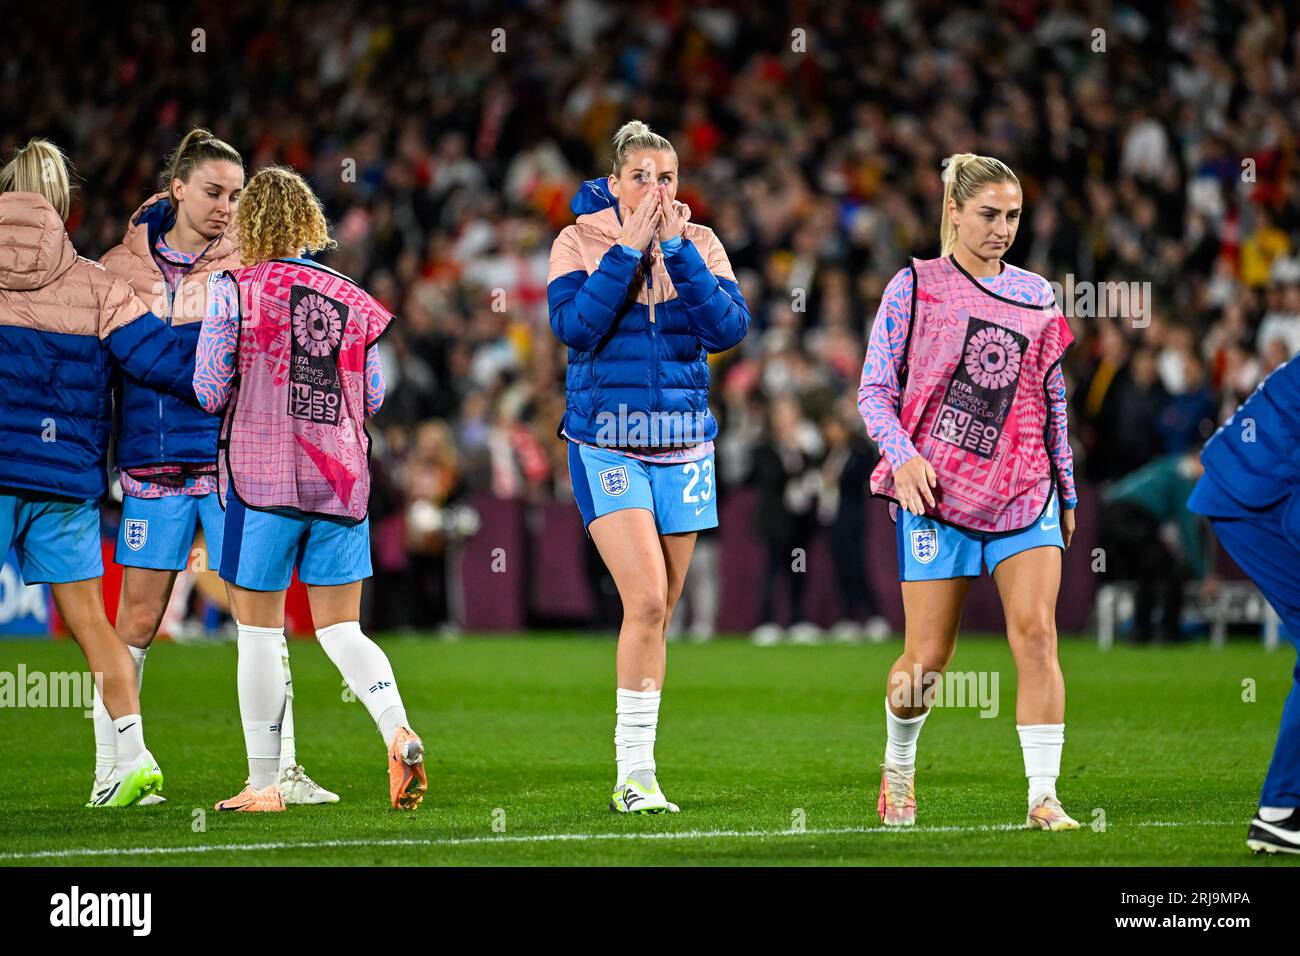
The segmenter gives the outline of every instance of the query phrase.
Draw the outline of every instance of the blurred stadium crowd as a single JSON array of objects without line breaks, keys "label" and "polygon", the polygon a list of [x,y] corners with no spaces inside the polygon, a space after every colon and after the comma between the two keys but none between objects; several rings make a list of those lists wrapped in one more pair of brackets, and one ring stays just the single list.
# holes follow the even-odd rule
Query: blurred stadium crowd
[{"label": "blurred stadium crowd", "polygon": [[1074,289],[1107,282],[1149,284],[1150,298],[1106,316],[1062,301],[1078,341],[1065,362],[1077,477],[1107,484],[1162,458],[1192,452],[1272,368],[1300,350],[1300,185],[1295,130],[1300,128],[1300,9],[1279,2],[1142,4],[1005,1],[962,5],[894,0],[878,4],[610,3],[268,5],[236,1],[136,5],[130,18],[104,8],[27,7],[33,29],[8,38],[0,94],[0,142],[6,154],[32,134],[49,135],[70,153],[83,184],[68,228],[80,253],[96,258],[119,239],[128,216],[154,189],[162,158],[191,125],[206,126],[241,150],[250,173],[270,161],[291,164],[307,175],[324,202],[341,247],[324,261],[363,282],[402,319],[382,346],[390,397],[374,426],[376,566],[413,610],[423,606],[445,544],[441,511],[476,490],[532,501],[570,497],[564,447],[554,434],[564,406],[564,350],[549,332],[545,286],[550,240],[572,218],[567,204],[580,180],[608,173],[608,139],[623,120],[640,117],[674,143],[681,163],[680,199],[722,238],[755,320],[743,345],[712,360],[714,407],[723,422],[717,460],[724,488],[757,482],[764,501],[753,533],[777,551],[832,525],[875,460],[855,405],[865,346],[882,287],[910,256],[937,255],[941,158],[958,150],[997,155],[1019,173],[1027,212],[1008,259]]}]

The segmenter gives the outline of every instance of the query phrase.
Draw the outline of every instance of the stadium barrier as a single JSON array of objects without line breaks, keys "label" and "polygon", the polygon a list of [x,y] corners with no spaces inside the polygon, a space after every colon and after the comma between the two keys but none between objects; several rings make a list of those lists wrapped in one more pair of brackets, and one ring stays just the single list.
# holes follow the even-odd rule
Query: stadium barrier
[{"label": "stadium barrier", "polygon": [[[568,502],[527,503],[479,492],[468,503],[479,513],[480,530],[455,550],[449,602],[455,624],[469,632],[518,632],[534,627],[595,627],[606,631],[617,625],[602,617],[596,582],[599,561],[587,541],[577,510]],[[1096,630],[1103,648],[1113,644],[1117,625],[1129,612],[1131,589],[1121,582],[1108,582],[1092,571],[1099,540],[1095,490],[1085,483],[1079,486],[1079,522],[1073,546],[1066,554],[1056,623],[1063,634]],[[753,531],[757,491],[744,487],[730,491],[720,500],[720,527],[715,533],[720,555],[718,632],[746,632],[758,625],[758,595],[764,569],[765,546]],[[1277,639],[1275,616],[1220,547],[1219,568],[1224,587],[1218,601],[1203,602],[1189,589],[1189,606],[1211,625],[1211,639],[1221,644],[1229,623],[1261,623],[1266,644]],[[882,501],[868,500],[863,564],[879,611],[897,632],[903,623],[894,529]],[[12,552],[0,570],[0,637],[60,633],[62,629],[45,586],[23,586]],[[827,629],[844,616],[829,549],[822,534],[812,540],[806,558],[805,604],[810,622]],[[968,631],[1002,631],[1005,622],[995,583],[985,574],[971,588],[962,625]],[[113,560],[113,528],[106,525],[103,543],[105,601],[110,620],[115,620],[122,570]],[[295,576],[287,607],[287,630],[295,635],[310,635],[312,628],[305,590]],[[775,604],[778,619],[788,623],[788,602],[782,585]]]}]

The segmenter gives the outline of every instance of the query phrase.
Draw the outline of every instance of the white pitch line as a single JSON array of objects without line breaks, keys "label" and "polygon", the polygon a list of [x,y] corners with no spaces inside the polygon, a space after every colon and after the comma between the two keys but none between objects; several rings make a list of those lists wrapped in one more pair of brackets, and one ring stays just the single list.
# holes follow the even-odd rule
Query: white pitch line
[{"label": "white pitch line", "polygon": [[[624,840],[687,840],[721,838],[758,839],[859,834],[895,836],[910,833],[960,833],[1007,832],[1026,829],[1021,823],[992,825],[915,827],[906,828],[860,827],[773,831],[715,830],[646,832],[642,833],[586,833],[511,835],[459,838],[338,840],[200,845],[164,847],[94,848],[0,853],[0,861],[148,855],[170,855],[359,847],[399,847],[403,846],[442,847],[477,845]],[[1124,825],[1138,828],[1240,826],[1242,821],[1150,821]]]}]

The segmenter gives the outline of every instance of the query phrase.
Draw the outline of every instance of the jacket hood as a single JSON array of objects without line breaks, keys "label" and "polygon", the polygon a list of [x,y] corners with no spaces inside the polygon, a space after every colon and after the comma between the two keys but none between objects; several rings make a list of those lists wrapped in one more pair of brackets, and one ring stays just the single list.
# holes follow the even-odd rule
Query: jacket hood
[{"label": "jacket hood", "polygon": [[60,218],[47,199],[37,193],[12,192],[0,194],[0,289],[26,291],[42,288],[63,275],[76,261],[77,255]]},{"label": "jacket hood", "polygon": [[608,190],[608,179],[603,177],[584,181],[570,201],[570,209],[574,214],[579,216],[612,207],[617,215],[618,207],[618,200]]},{"label": "jacket hood", "polygon": [[[134,255],[152,264],[152,252],[159,236],[167,232],[174,226],[176,218],[175,210],[167,193],[158,193],[144,202],[131,217],[121,244]],[[238,252],[233,223],[211,246],[204,257],[204,261],[217,262]]]}]

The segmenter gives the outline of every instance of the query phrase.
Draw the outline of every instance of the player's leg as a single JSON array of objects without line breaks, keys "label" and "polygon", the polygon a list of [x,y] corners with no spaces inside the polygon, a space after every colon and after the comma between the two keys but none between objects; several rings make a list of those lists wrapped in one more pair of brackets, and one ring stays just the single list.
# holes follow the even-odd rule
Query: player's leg
[{"label": "player's leg", "polygon": [[[656,783],[652,785],[654,770],[654,746],[664,670],[664,638],[667,619],[668,586],[649,464],[605,449],[570,442],[568,450],[571,483],[584,526],[615,584],[622,605],[616,659],[616,711],[615,728],[616,782],[609,807],[616,812],[659,812],[671,808]],[[629,788],[626,781],[634,771],[639,782]]]},{"label": "player's leg", "polygon": [[926,518],[900,510],[897,517],[896,543],[905,616],[904,651],[891,667],[887,681],[885,708],[887,737],[877,809],[881,822],[891,826],[913,825],[916,817],[915,758],[918,737],[928,716],[930,696],[926,693],[941,677],[955,650],[960,617],[973,576],[979,573],[979,545],[976,537]]},{"label": "player's leg", "polygon": [[298,562],[300,579],[306,584],[319,644],[374,720],[387,748],[391,806],[412,811],[420,805],[427,788],[423,744],[411,727],[389,658],[362,630],[360,620],[362,581],[373,573],[370,556],[368,520],[351,526],[321,519],[309,519]]},{"label": "player's leg", "polygon": [[[286,805],[334,803],[339,801],[338,795],[317,784],[297,761],[293,704],[294,691],[289,664],[288,647],[281,628],[279,649],[286,696],[280,734],[280,760],[278,786]],[[196,499],[206,558],[202,566],[219,574],[225,539],[225,512],[221,507],[218,494],[213,493]],[[229,582],[223,581],[229,607],[238,628],[239,620]]]},{"label": "player's leg", "polygon": [[269,812],[282,811],[286,805],[278,786],[280,759],[280,733],[286,697],[280,654],[284,631],[284,602],[288,587],[259,591],[229,582],[232,612],[237,622],[237,691],[247,759],[248,775],[245,787],[236,795],[214,805],[218,811]]},{"label": "player's leg", "polygon": [[887,736],[877,808],[881,822],[891,826],[913,826],[916,817],[915,770],[917,742],[929,711],[927,690],[940,680],[955,650],[961,614],[972,579],[967,576],[946,579],[906,581],[901,584],[905,614],[904,649],[891,668],[888,676],[885,712]]},{"label": "player's leg", "polygon": [[[115,560],[124,568],[115,627],[134,663],[137,690],[142,691],[143,670],[148,651],[168,606],[178,571],[185,567],[194,534],[197,510],[194,498],[183,495],[171,495],[155,498],[141,498],[126,494],[115,549]],[[115,740],[113,722],[97,695],[93,711],[96,752],[95,780],[91,793],[99,791],[114,770]],[[160,794],[150,794],[141,803],[152,804],[166,802]]]},{"label": "player's leg", "polygon": [[[636,542],[635,548],[614,557],[623,567],[613,575],[627,609],[627,595],[635,602],[657,600],[662,587],[662,620],[656,643],[654,633],[637,631],[635,619],[627,641],[628,649],[635,649],[638,636],[644,636],[644,650],[657,656],[657,684],[647,687],[648,674],[620,667],[615,741],[619,783],[612,796],[611,807],[617,812],[676,812],[678,807],[667,799],[657,781],[654,751],[666,665],[666,636],[684,587],[699,532],[717,526],[713,455],[694,461],[669,464],[636,462],[632,471],[634,485],[648,480],[652,504],[652,514],[637,508],[613,513],[629,516],[626,525]],[[615,549],[609,525],[596,532],[603,552]],[[635,582],[641,573],[653,584],[641,591]],[[652,546],[646,538],[652,528],[658,537]],[[628,688],[639,680],[643,685],[640,693]],[[620,632],[620,655],[624,650],[624,634]],[[652,549],[658,546],[658,561]]]},{"label": "player's leg", "polygon": [[616,655],[616,716],[615,741],[617,776],[611,808],[619,812],[652,812],[669,808],[655,780],[654,750],[665,669],[665,638],[668,619],[668,581],[664,552],[652,513],[640,507],[609,512],[591,522],[587,528],[615,582],[623,608]]},{"label": "player's leg", "polygon": [[[666,608],[663,630],[665,638],[671,625],[673,614],[682,596],[687,576],[694,552],[698,535],[697,531],[665,535],[660,535],[660,542],[663,553],[667,581]],[[666,670],[666,643],[663,650]]]},{"label": "player's leg", "polygon": [[1079,824],[1063,810],[1056,793],[1064,736],[1065,689],[1058,658],[1055,610],[1060,584],[1063,547],[1060,539],[1059,522],[1044,520],[1021,533],[997,540],[985,549],[1004,610],[1010,647],[1017,667],[1017,694],[1016,717],[1028,786],[1028,826],[1051,831],[1077,829]]},{"label": "player's leg", "polygon": [[[1283,523],[1286,501],[1281,505],[1247,519],[1212,519],[1215,533],[1235,562],[1256,584],[1282,620],[1288,636],[1300,652],[1300,601],[1295,598],[1294,570],[1300,563],[1300,551]],[[1260,795],[1259,806],[1248,830],[1247,846],[1257,852],[1280,852],[1300,854],[1300,663],[1293,667],[1293,683],[1284,705],[1276,744]]]},{"label": "player's leg", "polygon": [[[143,669],[147,652],[167,605],[176,572],[124,566],[116,629],[132,661],[137,692],[142,691]],[[116,732],[113,720],[96,690],[93,706],[93,725],[96,744],[95,777],[92,787],[92,794],[101,790],[107,780],[112,777],[116,764]],[[141,801],[147,804],[166,802],[160,794],[152,794]]]},{"label": "player's leg", "polygon": [[280,758],[280,733],[286,698],[280,650],[284,637],[284,600],[292,577],[293,563],[301,538],[306,534],[304,521],[246,508],[233,496],[228,499],[220,553],[219,574],[229,587],[232,614],[237,623],[237,691],[247,758],[248,778],[245,788],[234,796],[215,804],[218,811],[279,812],[286,806],[278,786]]},{"label": "player's leg", "polygon": [[103,602],[99,510],[96,502],[43,501],[20,495],[0,495],[0,541],[6,553],[11,543],[16,546],[21,574],[27,583],[49,583],[59,614],[82,650],[114,723],[115,773],[100,792],[93,792],[90,806],[125,806],[161,789],[164,780],[145,744],[134,668],[129,653],[107,619]]},{"label": "player's leg", "polygon": [[113,766],[92,792],[88,807],[126,806],[159,792],[163,785],[163,777],[152,755],[145,746],[135,667],[127,648],[107,619],[102,598],[102,576],[82,580],[51,583],[51,590],[58,612],[85,655],[88,666],[102,688],[102,698],[114,736]]}]

